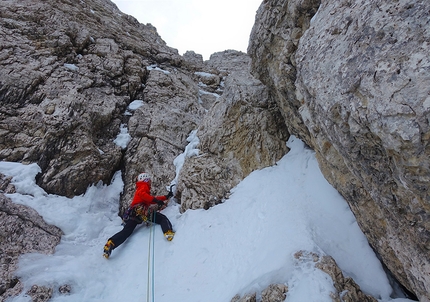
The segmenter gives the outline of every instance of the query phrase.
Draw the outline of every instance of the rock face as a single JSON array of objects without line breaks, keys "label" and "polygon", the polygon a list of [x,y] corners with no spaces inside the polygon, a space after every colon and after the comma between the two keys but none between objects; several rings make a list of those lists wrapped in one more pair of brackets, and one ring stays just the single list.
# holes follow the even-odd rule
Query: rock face
[{"label": "rock face", "polygon": [[283,111],[290,132],[300,137],[315,149],[323,174],[346,199],[370,243],[396,278],[422,301],[430,301],[430,216],[430,197],[428,191],[430,168],[428,141],[430,137],[430,69],[430,21],[428,17],[430,6],[428,1],[381,1],[377,3],[370,1],[327,1],[317,1],[264,1],[258,12],[248,51],[253,59],[253,73],[275,92],[276,100]]},{"label": "rock face", "polygon": [[[288,151],[284,144],[290,133],[299,137],[315,150],[323,173],[346,199],[371,244],[397,279],[423,301],[429,301],[430,241],[428,181],[430,173],[429,141],[430,75],[430,49],[429,2],[350,0],[265,0],[258,11],[249,46],[252,63],[246,54],[235,51],[216,52],[207,62],[191,50],[183,56],[165,44],[152,25],[141,25],[133,18],[123,14],[109,0],[70,1],[3,0],[0,17],[0,160],[39,164],[42,171],[36,181],[46,192],[69,196],[82,194],[88,186],[101,180],[108,183],[115,171],[122,170],[125,186],[119,207],[123,209],[131,202],[136,174],[145,171],[153,174],[153,194],[165,194],[166,187],[175,176],[174,158],[184,151],[189,134],[195,129],[200,140],[198,156],[187,158],[179,176],[176,198],[183,209],[208,208],[227,199],[230,189],[254,170],[273,164]],[[60,239],[61,231],[43,222],[39,216],[26,208],[13,204],[0,193],[0,219],[2,263],[0,296],[19,290],[19,281],[12,276],[18,254],[29,251],[51,252]],[[282,300],[287,289],[280,285],[269,289],[264,297]],[[351,290],[351,283],[334,269],[327,272],[340,282],[338,290]],[[49,298],[51,289],[35,286],[29,294],[39,298]],[[130,140],[121,147],[114,141],[124,128]],[[23,230],[32,236],[25,243],[15,229]],[[357,292],[349,300],[373,301]],[[6,191],[11,189],[4,180],[0,189]],[[335,265],[328,259],[322,270]],[[47,249],[41,249],[37,242],[43,242]],[[257,299],[255,295],[249,295],[245,300]]]},{"label": "rock face", "polygon": [[[254,170],[275,164],[288,150],[285,143],[288,137],[288,133],[284,124],[278,108],[269,95],[267,88],[260,82],[251,76],[249,72],[249,58],[236,52],[226,52],[223,58],[224,66],[230,66],[230,74],[226,77],[224,93],[210,109],[198,129],[197,133],[200,140],[199,148],[200,152],[199,156],[188,158],[181,171],[177,188],[180,192],[182,210],[200,208],[208,208],[223,201],[228,196],[230,189],[236,185],[245,177]],[[233,62],[242,62],[235,68]]]},{"label": "rock face", "polygon": [[151,25],[141,25],[132,17],[122,14],[112,2],[101,0],[77,3],[74,1],[3,1],[0,18],[2,37],[0,52],[0,151],[0,159],[10,161],[37,162],[43,170],[37,181],[47,192],[70,196],[82,194],[89,184],[101,180],[108,182],[112,175],[112,171],[120,168],[122,155],[121,148],[114,144],[113,140],[119,132],[119,126],[123,122],[125,109],[132,100],[142,98],[144,86],[150,75],[146,66],[167,61],[171,64],[179,64],[183,61],[174,49],[168,48]]},{"label": "rock face", "polygon": [[248,48],[248,52],[252,59],[251,67],[253,75],[269,87],[271,93],[274,97],[280,108],[290,133],[294,134],[310,145],[310,139],[309,132],[302,119],[298,111],[301,105],[295,94],[295,83],[297,75],[295,54],[301,37],[305,31],[309,28],[310,20],[317,10],[320,4],[320,0],[306,0],[298,1],[274,0],[272,1],[264,1],[257,12],[256,21],[252,30]]},{"label": "rock face", "polygon": [[203,117],[205,110],[198,100],[199,88],[197,84],[193,79],[193,73],[185,72],[177,68],[172,68],[162,65],[162,69],[150,69],[143,93],[144,104],[134,111],[128,122],[128,128],[131,136],[131,140],[124,155],[125,183],[125,188],[122,200],[122,208],[127,207],[132,199],[135,187],[135,178],[141,171],[148,171],[153,175],[152,186],[156,195],[166,194],[167,192],[163,185],[168,185],[175,177],[175,168],[173,164],[175,157],[182,153],[187,143],[186,139],[191,131],[197,128],[197,124]]},{"label": "rock face", "polygon": [[[12,203],[3,193],[0,193],[0,252],[1,256],[0,263],[0,299],[19,293],[21,286],[18,279],[14,277],[13,272],[17,268],[18,258],[21,254],[33,252],[46,253],[52,253],[59,242],[62,234],[61,230],[54,226],[48,225],[38,213],[34,210],[25,206]],[[1,192],[5,192],[13,193],[14,189],[10,184],[10,179],[6,179],[4,175],[0,174],[0,188]]]},{"label": "rock face", "polygon": [[345,277],[335,261],[331,256],[321,255],[312,252],[300,251],[293,256],[297,259],[297,262],[312,264],[316,268],[324,272],[330,276],[333,281],[335,292],[331,293],[332,302],[354,302],[358,301],[363,302],[377,302],[377,300],[371,296],[364,294],[361,290],[359,286],[355,283],[353,279],[349,277]]},{"label": "rock face", "polygon": [[[314,269],[314,272],[320,270],[328,275],[328,277],[332,279],[334,290],[329,294],[333,302],[377,302],[377,300],[371,296],[363,293],[358,285],[357,285],[351,277],[345,277],[333,258],[326,255],[320,255],[315,253],[301,250],[295,253],[294,257],[297,265],[302,267],[305,263],[307,267]],[[289,289],[287,285],[283,284],[271,284],[261,292],[261,302],[277,302],[288,301],[287,294]],[[232,298],[231,302],[253,302],[257,301],[257,293],[253,292],[243,296],[237,295]]]},{"label": "rock face", "polygon": [[198,55],[188,52],[185,57],[189,57],[193,65],[186,70],[164,66],[150,71],[143,93],[144,105],[136,110],[130,119],[128,125],[132,139],[124,155],[126,184],[122,202],[122,209],[129,205],[134,189],[134,178],[137,173],[148,170],[154,174],[154,183],[159,192],[163,192],[162,184],[166,185],[175,177],[173,163],[174,158],[185,149],[185,141],[192,130],[196,130],[201,143],[197,146],[201,151],[200,156],[187,158],[179,176],[176,197],[183,211],[188,209],[207,208],[219,203],[228,196],[229,191],[247,175],[254,170],[274,164],[278,160],[287,152],[286,142],[288,135],[277,106],[271,99],[265,86],[249,74],[250,58],[245,54],[234,50],[213,54],[209,60],[203,63]]}]

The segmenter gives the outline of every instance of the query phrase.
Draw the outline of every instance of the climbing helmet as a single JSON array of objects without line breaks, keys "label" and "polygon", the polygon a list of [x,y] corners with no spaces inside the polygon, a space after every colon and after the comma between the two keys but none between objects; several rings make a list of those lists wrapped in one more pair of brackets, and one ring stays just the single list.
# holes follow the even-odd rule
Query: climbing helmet
[{"label": "climbing helmet", "polygon": [[150,182],[151,180],[151,176],[147,173],[140,173],[137,177],[137,181],[139,182],[141,181],[146,182]]}]

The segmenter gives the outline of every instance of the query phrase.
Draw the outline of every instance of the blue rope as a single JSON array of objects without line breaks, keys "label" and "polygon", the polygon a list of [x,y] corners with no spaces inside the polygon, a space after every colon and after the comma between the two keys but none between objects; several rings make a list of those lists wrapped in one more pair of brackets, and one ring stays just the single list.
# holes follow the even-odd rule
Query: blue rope
[{"label": "blue rope", "polygon": [[155,216],[156,212],[153,212],[153,218],[152,227],[153,231],[152,242],[152,302],[154,302],[155,288],[155,267],[154,263],[155,259]]},{"label": "blue rope", "polygon": [[[147,284],[147,302],[150,302],[150,291],[151,293],[151,302],[154,302],[155,298],[154,296],[155,294],[155,285],[154,279],[155,281],[154,264],[154,259],[155,251],[154,253],[155,245],[154,227],[155,221],[155,212],[152,213],[152,218],[150,221],[150,232],[149,236],[148,253],[148,263]],[[151,242],[152,244],[152,250],[151,247]]]},{"label": "blue rope", "polygon": [[148,263],[147,282],[147,297],[146,301],[149,302],[150,302],[149,296],[150,294],[150,269],[151,261],[150,263],[151,249],[151,234],[152,236],[151,227],[150,229],[149,237],[148,248]]}]

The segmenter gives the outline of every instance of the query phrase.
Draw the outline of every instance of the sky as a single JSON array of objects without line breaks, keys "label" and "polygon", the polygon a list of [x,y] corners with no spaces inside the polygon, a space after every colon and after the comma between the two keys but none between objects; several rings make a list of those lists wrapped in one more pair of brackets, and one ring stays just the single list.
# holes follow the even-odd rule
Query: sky
[{"label": "sky", "polygon": [[220,0],[216,1],[208,0],[113,0],[120,10],[125,13],[133,16],[141,23],[145,24],[150,23],[157,28],[158,33],[169,46],[177,49],[181,55],[190,50],[203,55],[203,60],[208,60],[212,53],[231,49],[246,52],[250,33],[255,20],[255,13],[263,0]]},{"label": "sky", "polygon": [[[288,285],[287,302],[331,302],[330,293],[334,288],[329,276],[316,268],[311,258],[295,259],[294,254],[300,250],[333,256],[346,277],[352,277],[366,293],[373,295],[380,302],[411,302],[403,297],[391,298],[393,290],[382,267],[344,199],[325,179],[320,171],[313,151],[293,135],[286,143],[291,150],[276,165],[253,172],[234,188],[229,199],[207,210],[190,210],[180,213],[180,206],[173,198],[162,212],[171,220],[176,235],[170,242],[165,239],[159,225],[140,225],[126,242],[113,251],[109,260],[102,257],[103,247],[109,237],[122,229],[118,213],[120,194],[124,187],[121,172],[117,171],[109,185],[100,183],[89,186],[85,194],[71,198],[46,193],[36,185],[35,176],[41,171],[37,164],[24,165],[19,163],[0,162],[0,172],[11,177],[18,192],[6,195],[14,202],[32,207],[49,223],[60,227],[64,234],[53,255],[32,253],[20,257],[16,274],[24,285],[24,292],[6,302],[28,302],[32,300],[24,294],[34,284],[57,288],[66,284],[71,286],[70,294],[60,294],[57,289],[53,291],[53,302],[83,301],[90,302],[142,301],[173,302],[230,302],[233,296],[256,292],[258,302],[262,290],[272,283]],[[186,158],[198,155],[198,131],[192,131],[188,138],[189,145],[173,162],[179,174]],[[129,139],[124,128],[116,140],[117,145],[126,145]],[[141,106],[138,100],[129,106],[128,115]],[[171,183],[176,183],[177,177],[166,185],[166,192],[153,192],[154,195],[166,194]]]}]

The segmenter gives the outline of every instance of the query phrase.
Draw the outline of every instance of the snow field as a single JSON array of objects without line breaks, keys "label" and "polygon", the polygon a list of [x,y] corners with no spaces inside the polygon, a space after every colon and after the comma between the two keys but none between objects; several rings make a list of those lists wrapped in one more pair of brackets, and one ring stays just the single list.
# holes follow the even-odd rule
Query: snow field
[{"label": "snow field", "polygon": [[[154,278],[154,295],[157,302],[187,301],[228,302],[237,294],[260,292],[272,283],[283,283],[289,286],[286,302],[331,301],[329,293],[334,290],[330,277],[314,267],[313,262],[296,260],[293,256],[297,251],[302,250],[331,255],[346,275],[353,277],[363,290],[381,301],[410,301],[406,299],[390,299],[392,289],[379,261],[368,244],[347,204],[334,188],[329,185],[320,172],[313,151],[306,149],[303,142],[291,136],[288,144],[291,150],[274,166],[253,172],[232,190],[230,199],[208,210],[189,210],[181,214],[178,205],[173,200],[163,212],[172,222],[176,235],[172,242],[166,241],[159,226],[154,225],[154,271],[148,272],[148,257],[151,228],[139,225],[132,236],[122,245],[114,250],[109,261],[102,257],[103,246],[108,238],[121,229],[121,219],[117,216],[119,197],[123,184],[120,171],[116,173],[110,185],[97,184],[90,187],[84,195],[71,198],[47,194],[35,184],[34,179],[39,170],[36,164],[26,166],[15,163],[0,162],[0,173],[13,176],[18,193],[8,195],[14,202],[27,205],[37,210],[47,222],[59,226],[65,234],[53,255],[27,254],[21,257],[17,274],[25,286],[24,293],[7,301],[32,301],[25,293],[33,284],[58,287],[64,284],[71,284],[72,290],[68,296],[54,291],[53,301],[148,301],[148,279]],[[178,173],[185,157],[197,154],[196,145],[198,135],[194,131],[189,138],[190,146],[175,161]],[[153,192],[160,195],[166,192]]]}]

